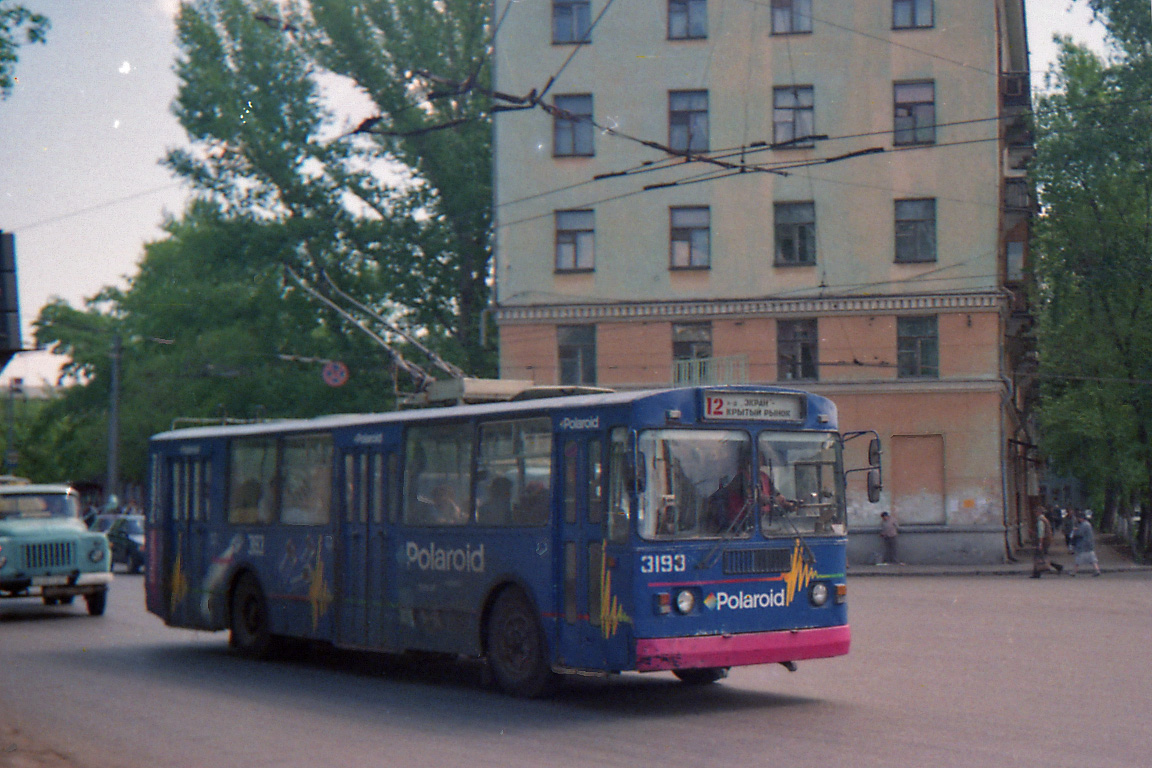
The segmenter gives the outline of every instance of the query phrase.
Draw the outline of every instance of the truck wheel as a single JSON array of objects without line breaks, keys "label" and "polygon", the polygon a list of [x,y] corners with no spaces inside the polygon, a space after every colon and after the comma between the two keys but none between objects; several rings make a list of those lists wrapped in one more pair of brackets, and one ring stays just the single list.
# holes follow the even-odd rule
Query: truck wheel
[{"label": "truck wheel", "polygon": [[232,593],[230,619],[230,646],[242,655],[254,658],[265,658],[270,655],[272,647],[272,636],[269,629],[269,620],[266,599],[257,579],[250,574],[244,574],[237,583]]},{"label": "truck wheel", "polygon": [[105,589],[101,591],[85,595],[88,614],[92,616],[100,616],[104,614],[106,606],[107,593]]},{"label": "truck wheel", "polygon": [[486,633],[487,657],[492,672],[500,688],[513,696],[535,698],[550,692],[557,683],[557,675],[551,670],[547,657],[547,644],[534,611],[529,601],[518,588],[513,587],[503,591],[498,597],[491,613]]}]

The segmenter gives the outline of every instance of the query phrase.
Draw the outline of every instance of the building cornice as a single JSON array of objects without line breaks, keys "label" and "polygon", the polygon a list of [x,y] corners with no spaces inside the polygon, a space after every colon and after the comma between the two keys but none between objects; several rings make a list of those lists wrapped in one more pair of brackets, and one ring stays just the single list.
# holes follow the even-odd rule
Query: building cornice
[{"label": "building cornice", "polygon": [[955,312],[1000,310],[1005,300],[1003,293],[988,291],[952,294],[801,298],[727,299],[650,302],[571,303],[520,305],[507,305],[496,308],[493,313],[497,323],[565,322],[659,320],[663,319],[816,315],[897,314],[911,312]]}]

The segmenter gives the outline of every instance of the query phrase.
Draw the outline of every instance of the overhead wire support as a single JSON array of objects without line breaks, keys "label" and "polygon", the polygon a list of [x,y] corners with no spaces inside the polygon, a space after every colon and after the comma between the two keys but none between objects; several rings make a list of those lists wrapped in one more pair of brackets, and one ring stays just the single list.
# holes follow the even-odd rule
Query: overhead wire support
[{"label": "overhead wire support", "polygon": [[389,345],[386,340],[370,329],[367,325],[316,289],[300,276],[291,266],[284,264],[283,268],[309,295],[323,303],[336,312],[343,318],[354,325],[371,338],[388,353],[394,365],[412,378],[417,392],[423,392],[435,379],[418,365],[407,360]]},{"label": "overhead wire support", "polygon": [[435,352],[404,331],[387,320],[377,312],[340,289],[326,272],[322,270],[321,275],[331,290],[341,298],[384,326],[388,331],[399,336],[429,358],[438,368],[453,378],[465,378],[466,375],[462,369],[447,361]]}]

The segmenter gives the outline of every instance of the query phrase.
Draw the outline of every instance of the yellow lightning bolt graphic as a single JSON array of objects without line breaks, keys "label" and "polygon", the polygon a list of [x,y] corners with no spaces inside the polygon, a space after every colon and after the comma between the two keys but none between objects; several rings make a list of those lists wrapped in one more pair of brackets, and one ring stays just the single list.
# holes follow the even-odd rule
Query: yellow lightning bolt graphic
[{"label": "yellow lightning bolt graphic", "polygon": [[790,605],[798,591],[804,589],[817,575],[816,568],[804,562],[801,542],[796,539],[791,558],[790,570],[783,575],[786,586],[786,605]]},{"label": "yellow lightning bolt graphic", "polygon": [[170,590],[170,601],[169,612],[170,616],[174,614],[178,605],[186,599],[189,589],[188,580],[183,570],[181,538],[178,534],[176,541],[176,556],[172,572]]},{"label": "yellow lightning bolt graphic", "polygon": [[320,547],[317,547],[316,560],[316,565],[314,569],[308,593],[312,613],[313,631],[317,629],[320,618],[326,613],[333,600],[333,595],[326,582],[324,575],[324,565],[321,556]]},{"label": "yellow lightning bolt graphic", "polygon": [[605,639],[610,638],[616,634],[622,622],[631,622],[630,617],[625,613],[616,596],[612,595],[612,576],[607,567],[607,556],[605,552],[605,541],[601,543],[600,571],[600,588],[601,592],[600,607],[600,622],[602,634]]}]

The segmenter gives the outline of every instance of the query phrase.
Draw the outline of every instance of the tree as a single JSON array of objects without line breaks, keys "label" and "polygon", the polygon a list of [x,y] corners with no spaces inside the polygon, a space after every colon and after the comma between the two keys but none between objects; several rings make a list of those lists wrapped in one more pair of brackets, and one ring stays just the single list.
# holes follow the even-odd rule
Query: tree
[{"label": "tree", "polygon": [[[294,5],[294,12],[280,17],[278,5],[262,0],[197,0],[184,6],[178,19],[180,87],[174,110],[193,142],[193,149],[171,152],[167,164],[231,215],[281,228],[278,259],[312,279],[328,273],[354,295],[409,328],[427,334],[429,342],[477,376],[494,371],[494,350],[480,347],[479,319],[487,303],[490,256],[490,127],[486,118],[486,99],[478,90],[460,89],[449,98],[422,93],[416,71],[424,68],[474,83],[484,80],[488,4],[464,0],[429,3],[422,0],[322,0]],[[378,113],[354,127],[343,127],[325,100],[325,86],[340,78],[368,97]]]},{"label": "tree", "polygon": [[[366,337],[346,333],[334,322],[325,322],[305,296],[287,290],[276,255],[283,250],[278,229],[225,215],[217,206],[203,201],[195,203],[181,220],[167,224],[168,238],[147,245],[140,269],[126,290],[105,289],[81,312],[58,300],[43,308],[37,321],[37,343],[52,345],[71,359],[63,374],[85,385],[70,387],[37,416],[20,469],[36,477],[101,481],[106,464],[112,339],[118,335],[122,341],[120,415],[122,476],[139,481],[145,476],[146,440],[152,434],[172,428],[175,417],[240,418],[307,417],[329,412],[385,410],[391,406],[388,357]],[[338,360],[352,369],[348,382],[339,388],[326,386],[320,374],[324,360]]]},{"label": "tree", "polygon": [[[1152,127],[1152,50],[1152,22],[1147,3],[1134,0],[1091,0],[1090,5],[1107,27],[1112,56],[1108,62],[1064,39],[1056,71],[1051,74],[1051,92],[1039,98],[1036,114],[1037,141],[1031,172],[1038,186],[1043,213],[1037,223],[1034,245],[1042,403],[1039,409],[1043,448],[1057,467],[1079,476],[1100,498],[1117,493],[1117,483],[1142,492],[1145,509],[1152,509],[1152,366]],[[1141,541],[1148,547],[1151,514],[1142,518]]]},{"label": "tree", "polygon": [[18,59],[17,50],[21,44],[20,39],[22,30],[26,44],[45,43],[50,25],[49,19],[44,15],[32,12],[22,5],[0,0],[0,99],[7,99],[15,82],[14,68]]}]

